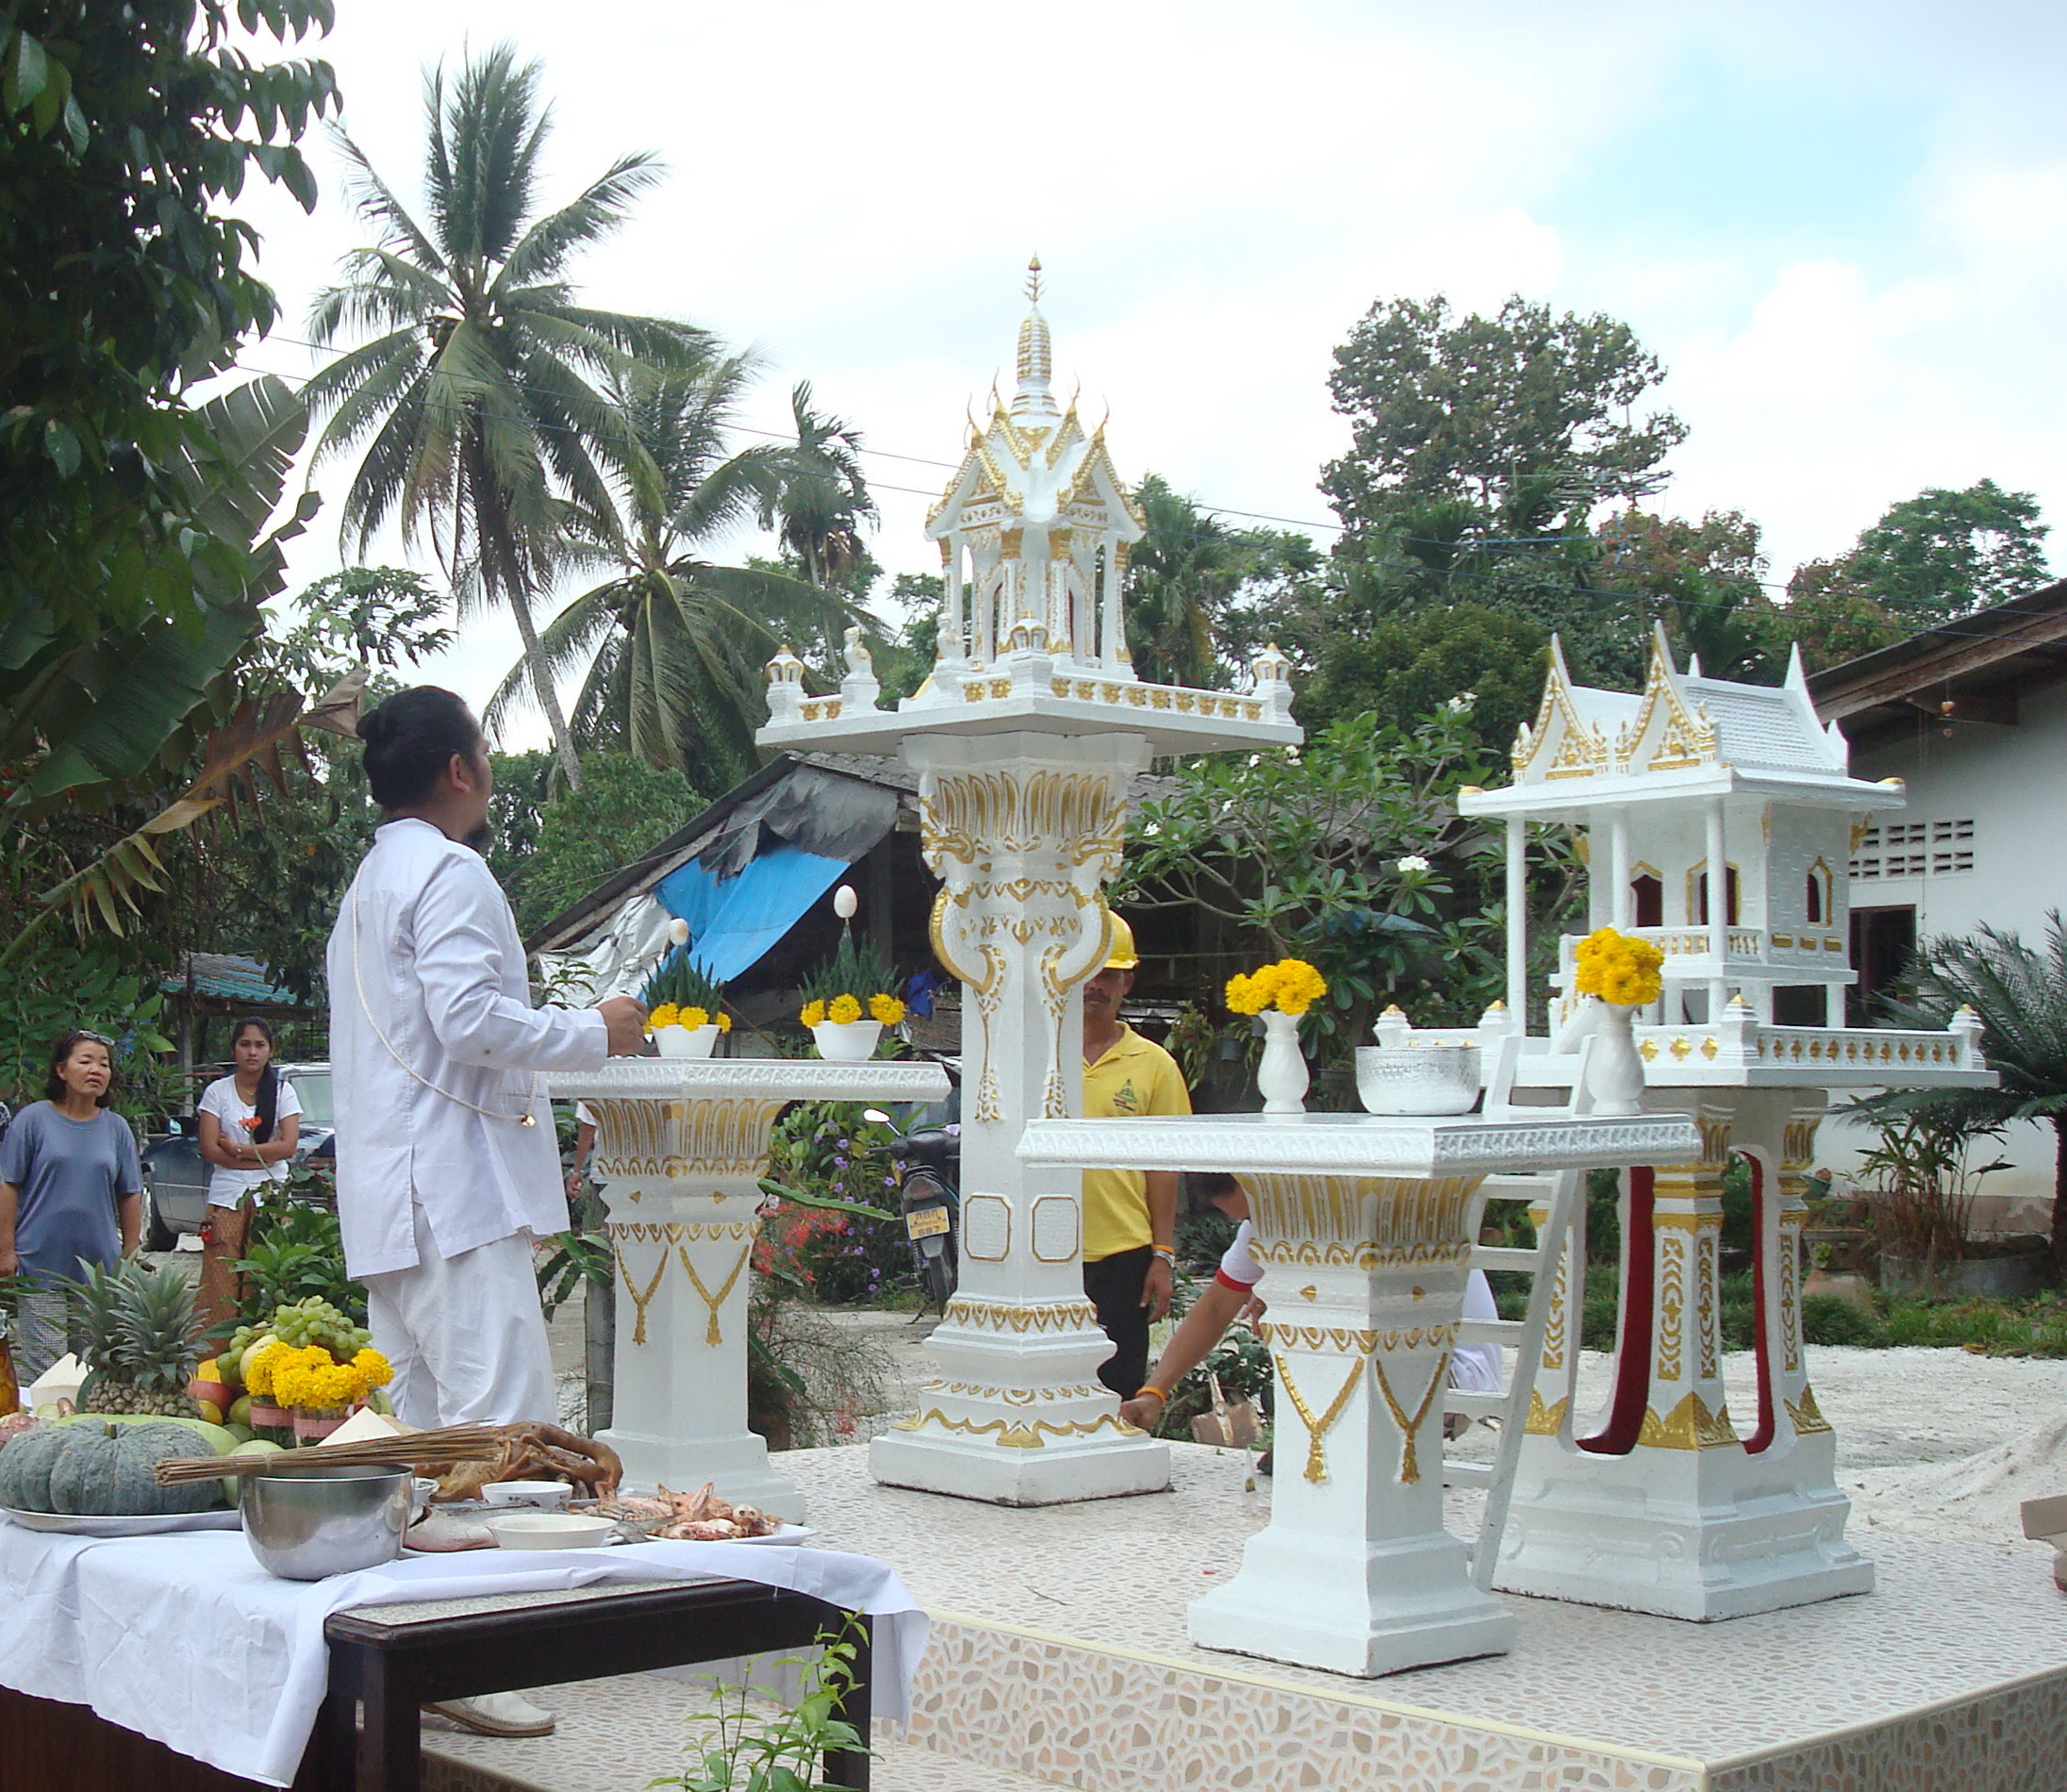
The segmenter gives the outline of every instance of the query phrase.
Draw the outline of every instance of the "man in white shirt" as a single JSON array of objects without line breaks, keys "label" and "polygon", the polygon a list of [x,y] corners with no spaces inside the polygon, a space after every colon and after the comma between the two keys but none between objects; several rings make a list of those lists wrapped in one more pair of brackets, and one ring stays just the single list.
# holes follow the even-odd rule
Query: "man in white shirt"
[{"label": "man in white shirt", "polygon": [[394,1367],[397,1415],[415,1427],[556,1419],[554,1389],[531,1257],[531,1238],[565,1229],[566,1210],[550,1107],[537,1087],[541,1070],[598,1069],[607,1056],[641,1050],[644,1008],[624,997],[581,1011],[532,1006],[523,951],[508,903],[471,840],[484,834],[493,781],[479,727],[457,696],[429,686],[396,693],[359,722],[371,791],[387,815],[346,895],[327,948],[339,1214],[347,1268],[369,1287],[369,1329]]}]

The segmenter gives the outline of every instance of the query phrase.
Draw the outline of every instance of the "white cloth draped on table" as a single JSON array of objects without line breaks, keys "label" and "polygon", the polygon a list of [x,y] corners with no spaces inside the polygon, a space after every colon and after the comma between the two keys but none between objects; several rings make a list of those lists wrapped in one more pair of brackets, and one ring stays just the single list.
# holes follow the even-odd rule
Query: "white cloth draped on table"
[{"label": "white cloth draped on table", "polygon": [[114,1540],[64,1537],[0,1522],[0,1684],[34,1697],[90,1706],[102,1717],[228,1772],[280,1787],[291,1784],[327,1685],[324,1619],[345,1608],[587,1586],[605,1582],[662,1583],[730,1577],[799,1591],[874,1618],[874,1712],[899,1721],[907,1716],[911,1680],[924,1651],[929,1622],[891,1568],[871,1557],[767,1545],[670,1543],[519,1556],[500,1551],[414,1559],[309,1584],[276,1579],[258,1566],[240,1532],[215,1532]]}]

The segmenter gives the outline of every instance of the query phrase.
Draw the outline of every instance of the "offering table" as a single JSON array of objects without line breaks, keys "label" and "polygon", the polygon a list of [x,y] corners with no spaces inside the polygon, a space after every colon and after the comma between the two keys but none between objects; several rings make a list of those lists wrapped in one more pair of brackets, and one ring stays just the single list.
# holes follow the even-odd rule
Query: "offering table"
[{"label": "offering table", "polygon": [[1694,1122],[1679,1116],[1506,1119],[1247,1115],[1034,1121],[1025,1129],[1019,1154],[1035,1165],[1231,1171],[1241,1178],[1248,1197],[1269,1315],[1258,1327],[1273,1357],[1278,1446],[1270,1524],[1246,1545],[1240,1572],[1189,1607],[1187,1632],[1199,1645],[1367,1677],[1508,1650],[1513,1616],[1469,1582],[1464,1547],[1442,1528],[1443,1393],[1467,1279],[1473,1195],[1487,1174],[1682,1161],[1699,1149]]},{"label": "offering table", "polygon": [[615,1423],[599,1435],[620,1455],[628,1485],[691,1490],[709,1480],[720,1496],[794,1521],[803,1516],[803,1497],[791,1481],[769,1468],[765,1441],[747,1427],[746,1334],[750,1267],[772,1123],[792,1102],[829,1099],[875,1103],[944,1100],[950,1086],[944,1070],[930,1063],[883,1060],[854,1063],[751,1058],[629,1058],[593,1071],[557,1072],[541,1079],[552,1097],[583,1101],[596,1116],[597,1134],[590,1164],[601,1184],[617,1283]]}]

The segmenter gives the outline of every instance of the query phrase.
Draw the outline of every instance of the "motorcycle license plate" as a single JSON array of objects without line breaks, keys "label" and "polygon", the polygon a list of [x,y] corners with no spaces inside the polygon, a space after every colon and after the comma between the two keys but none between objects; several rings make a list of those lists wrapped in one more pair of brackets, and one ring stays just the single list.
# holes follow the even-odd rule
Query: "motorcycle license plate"
[{"label": "motorcycle license plate", "polygon": [[908,1236],[914,1240],[947,1233],[950,1229],[949,1214],[945,1206],[935,1205],[912,1210],[906,1217]]}]

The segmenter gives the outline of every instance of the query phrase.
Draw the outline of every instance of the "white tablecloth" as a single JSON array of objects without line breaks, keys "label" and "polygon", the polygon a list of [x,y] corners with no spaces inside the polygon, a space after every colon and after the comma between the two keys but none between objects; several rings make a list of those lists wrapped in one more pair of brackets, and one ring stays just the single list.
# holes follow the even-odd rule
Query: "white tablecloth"
[{"label": "white tablecloth", "polygon": [[276,1579],[258,1566],[240,1532],[220,1532],[114,1540],[41,1535],[0,1519],[0,1684],[32,1696],[91,1706],[100,1717],[229,1772],[281,1787],[292,1783],[327,1684],[324,1618],[344,1608],[585,1586],[604,1582],[663,1583],[725,1577],[798,1590],[875,1618],[875,1711],[893,1719],[906,1717],[911,1678],[924,1651],[929,1621],[887,1565],[860,1555],[763,1545],[670,1543],[549,1553],[489,1551],[419,1557],[312,1584]]}]

